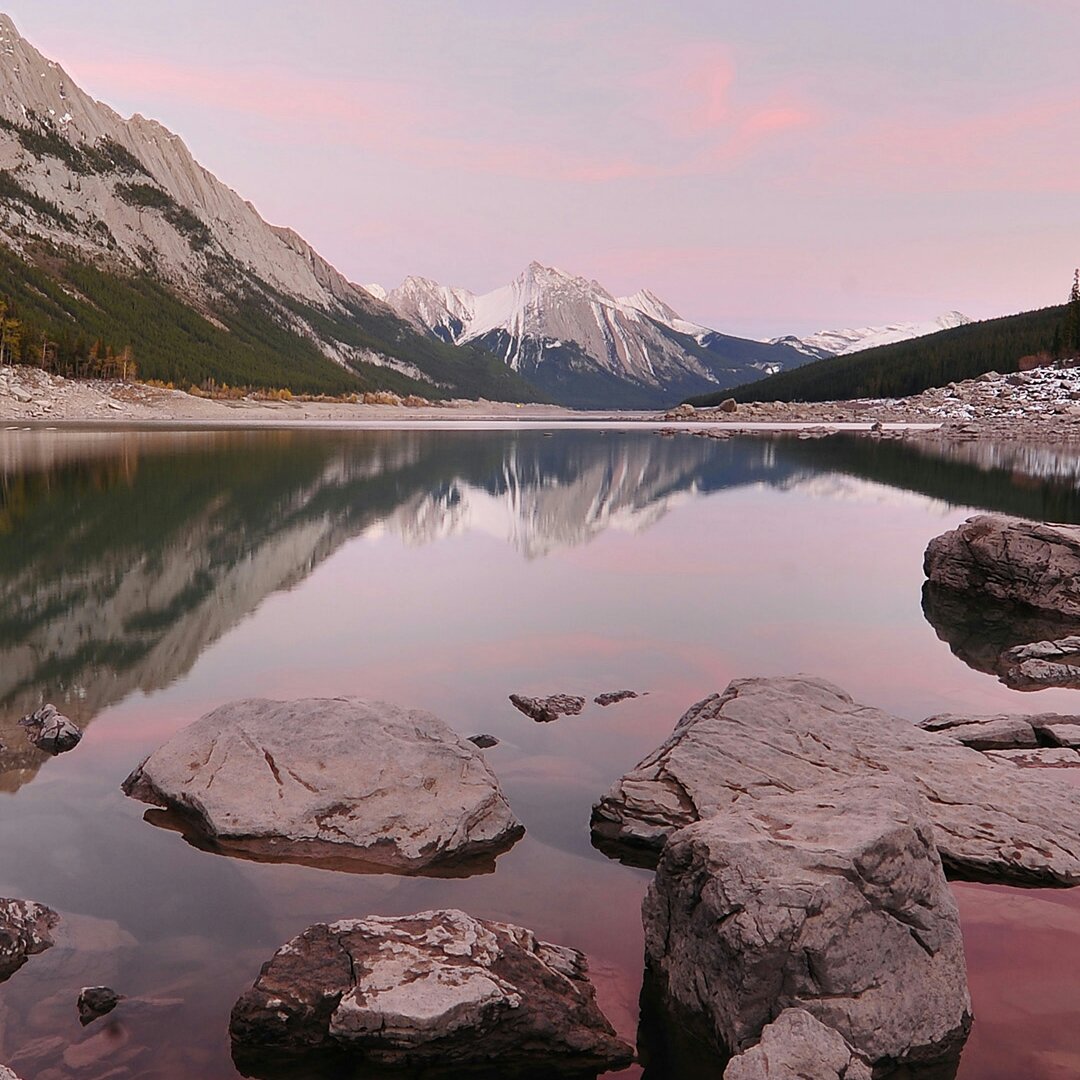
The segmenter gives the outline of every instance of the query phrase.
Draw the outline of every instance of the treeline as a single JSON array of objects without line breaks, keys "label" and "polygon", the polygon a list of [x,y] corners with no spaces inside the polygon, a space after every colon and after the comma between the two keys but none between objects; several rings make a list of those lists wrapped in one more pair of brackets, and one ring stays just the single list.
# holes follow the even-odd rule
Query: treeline
[{"label": "treeline", "polygon": [[55,335],[22,318],[18,306],[9,299],[0,294],[0,365],[33,365],[55,374],[78,378],[132,380],[138,377],[138,368],[131,344],[118,348],[100,338],[90,340],[83,335],[66,332]]},{"label": "treeline", "polygon": [[1070,304],[965,325],[918,338],[844,356],[828,358],[726,391],[690,398],[691,405],[710,406],[732,396],[737,402],[766,401],[819,401],[909,396],[929,388],[975,377],[990,370],[1005,373],[1017,371],[1022,358],[1042,353],[1049,357],[1061,355],[1067,349],[1066,330]]}]

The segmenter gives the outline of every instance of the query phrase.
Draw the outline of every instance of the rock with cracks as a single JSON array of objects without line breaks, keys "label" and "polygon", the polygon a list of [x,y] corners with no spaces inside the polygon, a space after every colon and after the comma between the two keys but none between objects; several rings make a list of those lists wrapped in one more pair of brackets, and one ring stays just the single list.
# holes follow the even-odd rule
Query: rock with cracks
[{"label": "rock with cracks", "polygon": [[1030,522],[999,515],[978,515],[967,520],[958,528],[933,539],[927,547],[924,558],[924,571],[931,584],[951,591],[992,597],[996,600],[1018,603],[1071,618],[1080,618],[1080,526]]},{"label": "rock with cracks", "polygon": [[723,1080],[805,1080],[809,1077],[819,1080],[871,1080],[871,1069],[838,1032],[824,1025],[803,1009],[787,1009],[764,1029],[758,1044],[734,1058],[724,1071]]},{"label": "rock with cracks", "polygon": [[702,700],[685,714],[668,740],[611,788],[593,809],[593,842],[615,856],[651,866],[669,834],[686,825],[779,792],[797,792],[841,778],[891,775],[912,783],[928,802],[938,850],[948,871],[959,877],[1037,885],[1080,884],[1080,806],[1075,787],[1057,774],[1015,767],[876,709],[855,703],[847,694],[822,679],[800,676],[736,680],[723,693]]},{"label": "rock with cracks", "polygon": [[0,982],[8,979],[33,955],[43,952],[54,944],[52,932],[60,922],[60,915],[43,905],[31,901],[12,899],[0,899]]},{"label": "rock with cracks", "polygon": [[908,783],[867,776],[737,803],[710,818],[681,830],[669,838],[643,905],[647,962],[677,1011],[702,1018],[718,1048],[737,1055],[759,1041],[769,1023],[787,1009],[803,1009],[835,1032],[876,1068],[932,1064],[956,1059],[971,1025],[971,1012],[958,910],[941,867],[925,802]]},{"label": "rock with cracks", "polygon": [[396,918],[376,917],[312,926],[278,951],[233,1009],[230,1028],[237,1064],[250,1074],[263,1075],[272,1062],[290,1061],[343,1076],[348,1066],[423,1070],[423,1075],[584,1077],[629,1065],[633,1050],[618,1038],[597,1005],[583,955],[572,949],[541,942],[528,929],[476,919],[458,910],[443,910]]},{"label": "rock with cracks", "polygon": [[248,700],[222,706],[183,730],[147,758],[123,783],[126,794],[172,811],[173,823],[194,843],[225,853],[257,859],[310,862],[342,869],[457,874],[492,870],[494,856],[510,847],[523,833],[480,750],[432,714],[349,698],[291,701]]}]

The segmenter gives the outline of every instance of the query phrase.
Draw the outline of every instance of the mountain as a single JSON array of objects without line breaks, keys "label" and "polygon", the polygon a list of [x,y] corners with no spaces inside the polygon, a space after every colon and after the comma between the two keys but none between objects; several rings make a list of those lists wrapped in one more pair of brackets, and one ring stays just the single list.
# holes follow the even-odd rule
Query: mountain
[{"label": "mountain", "polygon": [[82,91],[58,64],[48,60],[19,35],[11,19],[0,14],[0,289],[25,323],[74,353],[79,335],[134,347],[142,375],[199,382],[203,379],[337,391],[383,387],[435,397],[457,394],[520,400],[538,396],[521,378],[478,349],[449,349],[421,333],[370,292],[350,282],[293,230],[267,224],[250,203],[199,165],[181,139],[160,124],[139,115],[126,119]]},{"label": "mountain", "polygon": [[[818,401],[909,396],[933,387],[972,378],[989,371],[1004,373],[1018,371],[1020,359],[1040,353],[1053,354],[1059,351],[1067,309],[1062,305],[990,320],[970,322],[921,337],[852,353],[828,357],[756,382],[749,382],[729,392],[738,401]],[[690,397],[691,404],[706,406],[718,404],[724,394]]]},{"label": "mountain", "polygon": [[948,311],[932,320],[922,323],[902,323],[871,327],[822,331],[804,337],[786,336],[772,339],[772,343],[787,345],[804,353],[815,360],[831,356],[844,355],[924,336],[971,323],[971,319],[957,311]]},{"label": "mountain", "polygon": [[735,385],[757,375],[801,365],[811,359],[805,352],[782,343],[766,343],[729,336],[681,318],[675,310],[648,290],[625,297],[615,297],[600,284],[533,261],[512,283],[482,295],[413,276],[388,293],[377,286],[368,287],[373,296],[382,296],[398,314],[439,341],[475,345],[501,358],[509,368],[562,403],[583,407],[655,408],[696,392]]}]

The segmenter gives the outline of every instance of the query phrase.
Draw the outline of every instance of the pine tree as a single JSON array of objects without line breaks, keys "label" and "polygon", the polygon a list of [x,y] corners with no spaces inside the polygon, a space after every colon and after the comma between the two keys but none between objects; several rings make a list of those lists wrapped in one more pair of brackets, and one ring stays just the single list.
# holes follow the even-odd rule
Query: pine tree
[{"label": "pine tree", "polygon": [[1074,279],[1066,312],[1063,339],[1064,350],[1067,355],[1074,355],[1080,351],[1080,268],[1074,272]]}]

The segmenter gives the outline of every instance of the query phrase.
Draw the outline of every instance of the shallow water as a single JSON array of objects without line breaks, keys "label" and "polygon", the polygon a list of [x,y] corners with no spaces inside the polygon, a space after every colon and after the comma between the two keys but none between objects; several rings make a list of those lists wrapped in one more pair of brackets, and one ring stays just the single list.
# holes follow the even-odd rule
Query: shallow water
[{"label": "shallow water", "polygon": [[[44,698],[87,726],[77,751],[48,761],[23,753],[0,778],[0,895],[36,898],[67,915],[69,941],[33,959],[0,989],[0,1056],[30,1080],[78,1077],[233,1078],[226,1026],[231,1005],[278,946],[312,922],[450,906],[532,927],[542,937],[586,951],[606,1013],[633,1040],[642,970],[639,904],[650,875],[606,859],[589,845],[589,807],[611,782],[664,739],[687,706],[739,676],[807,671],[830,678],[859,699],[914,720],[938,711],[1071,711],[1073,690],[1020,695],[956,659],[919,607],[925,543],[979,507],[1053,520],[1080,521],[1076,457],[1047,451],[954,452],[854,439],[708,439],[596,430],[272,432],[0,432],[0,742],[16,748],[16,720]],[[230,698],[358,695],[431,709],[465,735],[488,731],[502,741],[486,753],[528,835],[486,875],[463,880],[368,876],[239,861],[200,851],[142,819],[145,807],[124,798],[118,785],[151,750],[199,715]],[[1066,1077],[1080,1074],[1080,891],[1020,890],[957,884],[977,1020],[958,1074],[965,1080]],[[507,703],[509,692],[595,694],[627,687],[648,696],[535,726]],[[74,1003],[80,986],[105,982],[132,998],[120,1021],[79,1028]]]}]

